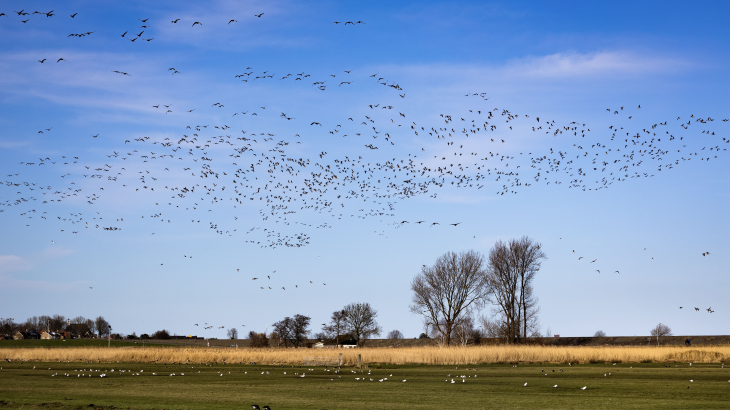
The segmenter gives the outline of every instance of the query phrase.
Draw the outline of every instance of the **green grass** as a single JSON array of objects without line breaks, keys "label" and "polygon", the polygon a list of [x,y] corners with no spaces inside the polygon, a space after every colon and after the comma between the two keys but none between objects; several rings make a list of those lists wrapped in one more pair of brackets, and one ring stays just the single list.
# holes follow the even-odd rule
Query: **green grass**
[{"label": "green grass", "polygon": [[[699,365],[626,364],[608,365],[533,365],[514,368],[509,365],[483,365],[478,367],[432,366],[385,366],[355,374],[347,367],[338,374],[318,368],[243,365],[208,365],[97,363],[4,363],[0,372],[0,408],[71,408],[194,409],[249,408],[250,404],[269,405],[273,410],[290,409],[445,409],[530,408],[593,409],[638,408],[687,409],[730,408],[730,369],[723,369],[719,364]],[[462,384],[460,375],[471,376]],[[294,374],[306,372],[304,379]],[[386,376],[388,381],[377,382]]]},{"label": "green grass", "polygon": [[[109,341],[105,339],[72,339],[64,340],[58,339],[54,340],[50,339],[46,340],[35,339],[33,340],[0,340],[0,348],[57,348],[80,347],[108,347]],[[111,340],[111,346],[116,347],[143,347],[142,341],[119,341]],[[165,345],[155,343],[154,346],[163,346]]]}]

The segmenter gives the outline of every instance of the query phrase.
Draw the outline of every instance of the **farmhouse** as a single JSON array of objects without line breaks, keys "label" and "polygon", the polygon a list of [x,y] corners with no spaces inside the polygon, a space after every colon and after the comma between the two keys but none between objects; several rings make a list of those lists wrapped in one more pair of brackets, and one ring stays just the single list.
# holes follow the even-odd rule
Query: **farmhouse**
[{"label": "farmhouse", "polygon": [[37,339],[40,339],[41,337],[39,333],[35,331],[31,330],[31,331],[22,332],[18,332],[14,335],[13,339],[18,340]]},{"label": "farmhouse", "polygon": [[49,331],[43,331],[41,334],[40,338],[45,340],[50,339],[64,339],[64,335],[55,332]]},{"label": "farmhouse", "polygon": [[326,345],[322,342],[318,342],[311,347],[316,348],[328,348],[332,349],[343,348],[354,348],[357,346],[353,344],[352,344],[328,345]]}]

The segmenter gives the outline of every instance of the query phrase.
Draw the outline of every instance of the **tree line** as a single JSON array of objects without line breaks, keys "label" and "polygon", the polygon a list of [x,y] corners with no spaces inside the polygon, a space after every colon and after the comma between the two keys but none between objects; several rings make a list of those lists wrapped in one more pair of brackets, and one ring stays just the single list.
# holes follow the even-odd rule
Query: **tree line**
[{"label": "tree line", "polygon": [[69,333],[75,337],[105,337],[111,334],[112,328],[108,321],[105,320],[103,316],[99,316],[95,319],[89,319],[79,316],[67,319],[65,316],[56,314],[51,316],[34,316],[29,318],[24,322],[15,322],[15,318],[0,318],[0,334],[5,334],[11,336],[18,332],[23,332],[34,331],[40,333],[44,331],[59,332],[65,332]]},{"label": "tree line", "polygon": [[[332,313],[329,323],[323,323],[320,332],[314,334],[314,338],[326,343],[343,344],[354,344],[358,346],[363,346],[366,340],[381,334],[382,330],[376,320],[378,312],[368,303],[352,303]],[[273,330],[269,335],[253,331],[249,332],[248,337],[251,347],[269,347],[273,342],[276,346],[291,347],[301,347],[308,341],[311,333],[310,326],[311,318],[302,314],[297,314],[291,317],[287,317],[273,324]],[[228,336],[233,338],[230,331]]]}]

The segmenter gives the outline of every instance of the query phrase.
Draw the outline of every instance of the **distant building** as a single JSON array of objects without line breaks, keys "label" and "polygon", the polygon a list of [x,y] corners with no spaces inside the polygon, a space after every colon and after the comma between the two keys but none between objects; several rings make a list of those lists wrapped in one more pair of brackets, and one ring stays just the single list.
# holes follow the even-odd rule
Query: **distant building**
[{"label": "distant building", "polygon": [[174,335],[175,336],[170,336],[170,339],[204,339],[197,336],[194,336],[190,335],[186,336],[182,336]]},{"label": "distant building", "polygon": [[559,334],[555,334],[554,336],[555,338],[559,338],[561,336]]},{"label": "distant building", "polygon": [[56,332],[48,331],[43,331],[41,334],[40,338],[45,340],[50,339],[63,339],[64,337],[63,335]]},{"label": "distant building", "polygon": [[20,332],[20,331],[15,334],[13,338],[16,340],[39,339],[41,338],[41,336],[38,332],[31,330],[32,331]]},{"label": "distant building", "polygon": [[311,347],[316,348],[334,349],[341,348],[354,348],[357,346],[349,344],[345,345],[325,345],[324,343],[320,342],[315,344]]}]

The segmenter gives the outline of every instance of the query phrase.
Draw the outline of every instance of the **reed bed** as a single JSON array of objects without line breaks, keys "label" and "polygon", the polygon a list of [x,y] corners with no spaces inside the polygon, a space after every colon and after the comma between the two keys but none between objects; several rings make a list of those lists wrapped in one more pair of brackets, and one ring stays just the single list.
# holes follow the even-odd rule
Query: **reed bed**
[{"label": "reed bed", "polygon": [[631,346],[586,346],[576,347],[554,346],[503,346],[383,348],[334,349],[234,348],[213,348],[159,347],[130,348],[118,347],[40,348],[10,348],[0,349],[0,360],[53,362],[58,361],[80,362],[93,361],[105,362],[162,363],[183,362],[263,364],[291,365],[300,364],[310,357],[338,357],[339,353],[343,353],[343,365],[350,366],[356,365],[358,354],[362,355],[362,363],[367,364],[401,364],[460,365],[498,363],[652,363],[686,362],[707,363],[730,361],[730,345],[694,347],[668,346],[641,347]]}]

